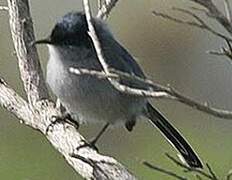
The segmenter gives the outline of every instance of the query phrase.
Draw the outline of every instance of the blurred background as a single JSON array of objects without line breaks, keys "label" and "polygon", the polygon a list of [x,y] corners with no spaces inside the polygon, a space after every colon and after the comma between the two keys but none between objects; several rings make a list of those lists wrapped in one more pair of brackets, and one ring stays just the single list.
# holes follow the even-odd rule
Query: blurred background
[{"label": "blurred background", "polygon": [[[173,6],[185,8],[196,5],[182,0],[136,0],[130,1],[119,1],[117,6],[112,12],[108,20],[109,26],[115,36],[134,56],[147,74],[149,78],[164,85],[170,84],[184,94],[202,102],[206,101],[218,108],[232,110],[231,92],[232,86],[232,65],[225,58],[208,55],[206,50],[219,49],[223,44],[222,40],[208,33],[193,27],[177,24],[152,15],[152,10],[162,11],[184,19],[189,18],[178,13],[174,13],[169,9]],[[0,107],[0,179],[15,180],[59,180],[66,179],[71,180],[82,179],[65,161],[41,134],[32,129],[20,124],[16,118]],[[224,176],[232,167],[232,120],[220,119],[193,109],[177,102],[169,100],[160,99],[153,101],[157,108],[181,131],[201,157],[203,161],[209,163],[220,177]],[[182,170],[177,168],[163,154],[167,152],[175,156],[176,152],[164,139],[160,133],[142,119],[137,125],[133,132],[129,133],[123,128],[115,128],[107,132],[98,144],[101,152],[116,158],[125,165],[140,179],[173,179],[145,167],[141,164],[141,160],[148,160],[152,163],[172,170],[183,175]],[[48,35],[59,17],[72,10],[82,10],[82,0],[50,0],[44,1],[34,0],[30,1],[36,37],[41,38]],[[7,12],[0,12],[0,74],[19,94],[24,95],[21,81],[20,81],[16,58],[13,54],[13,46],[9,29]],[[81,126],[80,131],[87,138],[94,136],[102,125],[91,125]],[[47,48],[40,46],[39,51],[44,72],[46,67],[47,57]],[[211,20],[209,24],[219,31],[226,33],[221,27]],[[223,1],[216,1],[217,5],[223,10]],[[7,5],[6,0],[1,0],[0,5]],[[96,2],[94,1],[92,8],[96,7]]]}]

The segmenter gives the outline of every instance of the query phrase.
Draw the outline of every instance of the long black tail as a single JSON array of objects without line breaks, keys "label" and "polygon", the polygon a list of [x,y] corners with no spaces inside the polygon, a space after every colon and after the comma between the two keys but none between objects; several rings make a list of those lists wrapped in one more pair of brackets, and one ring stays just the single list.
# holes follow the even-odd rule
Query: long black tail
[{"label": "long black tail", "polygon": [[190,167],[197,168],[202,168],[203,166],[200,160],[196,154],[188,143],[180,133],[171,125],[161,113],[154,108],[153,107],[149,102],[147,105],[147,116],[150,120],[150,122],[158,128],[167,139],[180,153],[186,162]]}]

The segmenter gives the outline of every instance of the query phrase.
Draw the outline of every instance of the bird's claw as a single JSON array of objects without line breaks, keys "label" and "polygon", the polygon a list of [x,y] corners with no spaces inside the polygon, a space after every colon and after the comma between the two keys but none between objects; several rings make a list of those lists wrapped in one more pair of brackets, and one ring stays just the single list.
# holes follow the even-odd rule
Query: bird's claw
[{"label": "bird's claw", "polygon": [[62,117],[56,116],[52,116],[52,119],[56,119],[50,123],[46,129],[46,135],[49,131],[51,127],[52,128],[55,124],[60,123],[67,123],[73,126],[78,130],[79,126],[79,123],[72,118],[70,114],[66,114]]},{"label": "bird's claw", "polygon": [[99,152],[98,147],[97,149],[95,138],[92,140],[89,141],[91,142],[84,141],[86,140],[80,140],[84,143],[83,144],[77,147],[76,150],[79,150],[83,148],[88,147],[95,150],[95,151]]}]

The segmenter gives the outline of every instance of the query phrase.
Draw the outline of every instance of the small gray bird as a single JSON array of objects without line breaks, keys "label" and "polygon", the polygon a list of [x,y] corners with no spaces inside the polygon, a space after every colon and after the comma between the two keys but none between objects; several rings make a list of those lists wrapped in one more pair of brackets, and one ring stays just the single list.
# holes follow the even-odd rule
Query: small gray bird
[{"label": "small gray bird", "polygon": [[[88,34],[88,27],[85,14],[81,12],[70,12],[62,17],[56,24],[48,38],[36,41],[35,44],[47,44],[50,56],[47,66],[47,81],[53,92],[61,102],[68,112],[80,122],[103,122],[107,123],[92,143],[96,143],[97,139],[102,135],[109,125],[114,125],[120,123],[125,125],[126,129],[131,131],[136,123],[136,120],[141,116],[148,118],[152,125],[156,126],[166,138],[180,153],[185,161],[192,168],[203,168],[201,161],[188,143],[182,136],[167,120],[164,116],[149,103],[148,99],[144,97],[140,97],[123,93],[115,89],[107,79],[100,79],[91,75],[82,75],[78,76],[69,72],[70,67],[83,68],[91,70],[102,71],[102,67],[99,61],[91,39]],[[100,42],[105,60],[109,67],[121,71],[146,79],[144,73],[134,59],[128,52],[128,51],[119,44],[108,29],[105,23],[98,19],[93,19],[93,24]],[[132,87],[137,88],[149,89],[150,88],[140,83],[123,80],[120,80],[122,84]]]}]

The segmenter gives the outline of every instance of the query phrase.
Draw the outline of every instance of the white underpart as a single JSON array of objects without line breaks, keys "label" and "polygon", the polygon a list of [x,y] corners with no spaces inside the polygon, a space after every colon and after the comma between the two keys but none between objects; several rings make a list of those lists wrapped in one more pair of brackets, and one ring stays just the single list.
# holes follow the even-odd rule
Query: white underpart
[{"label": "white underpart", "polygon": [[69,72],[69,67],[84,68],[90,69],[94,67],[93,62],[97,60],[90,57],[86,49],[80,49],[76,47],[69,47],[64,50],[63,48],[50,45],[48,45],[50,57],[47,66],[47,81],[53,92],[57,96],[68,111],[70,113],[79,119],[80,123],[85,122],[108,122],[112,124],[119,122],[124,122],[134,119],[141,114],[146,101],[146,100],[132,96],[125,95],[117,91],[107,80],[99,79],[95,77],[86,75],[82,75],[78,76]]}]

